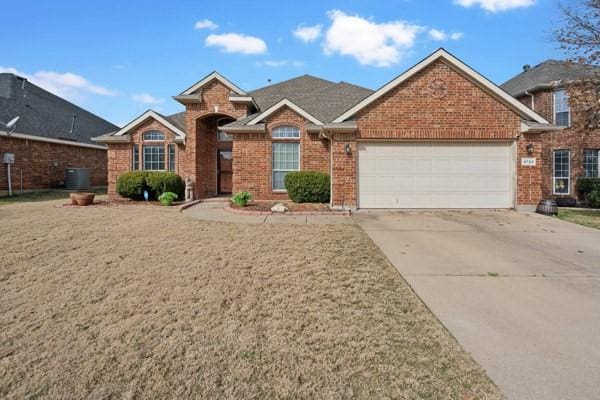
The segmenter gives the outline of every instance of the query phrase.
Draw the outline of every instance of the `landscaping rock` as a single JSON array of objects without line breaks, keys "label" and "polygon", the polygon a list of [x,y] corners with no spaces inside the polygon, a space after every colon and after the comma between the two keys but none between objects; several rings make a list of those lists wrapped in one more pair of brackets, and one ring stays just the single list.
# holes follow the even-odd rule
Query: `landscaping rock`
[{"label": "landscaping rock", "polygon": [[272,212],[280,213],[284,213],[288,211],[288,209],[285,205],[281,203],[276,203],[271,209]]}]

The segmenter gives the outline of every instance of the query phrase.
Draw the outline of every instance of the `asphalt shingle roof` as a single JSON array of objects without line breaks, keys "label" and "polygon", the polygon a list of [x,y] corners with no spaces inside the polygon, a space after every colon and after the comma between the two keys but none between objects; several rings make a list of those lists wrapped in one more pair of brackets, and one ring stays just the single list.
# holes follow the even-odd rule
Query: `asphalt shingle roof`
[{"label": "asphalt shingle roof", "polygon": [[369,89],[344,82],[337,83],[308,75],[304,75],[249,92],[259,107],[263,111],[285,98],[291,101],[324,123],[329,122],[346,110],[373,92]]},{"label": "asphalt shingle roof", "polygon": [[[11,73],[0,73],[0,121],[7,122],[17,116],[21,116],[16,126],[16,132],[30,135],[97,145],[99,144],[90,138],[118,130],[117,126],[35,85],[30,82]],[[73,115],[77,116],[73,125]]]},{"label": "asphalt shingle roof", "polygon": [[550,87],[580,78],[588,77],[596,73],[600,73],[600,67],[573,63],[555,60],[547,60],[527,70],[522,72],[499,86],[513,96],[521,94],[525,91],[530,91],[537,88]]}]

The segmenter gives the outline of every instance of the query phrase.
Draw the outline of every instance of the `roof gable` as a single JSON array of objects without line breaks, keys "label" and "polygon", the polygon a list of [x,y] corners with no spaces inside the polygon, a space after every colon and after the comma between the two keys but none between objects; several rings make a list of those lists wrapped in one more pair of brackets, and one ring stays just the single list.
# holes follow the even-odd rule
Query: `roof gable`
[{"label": "roof gable", "polygon": [[281,108],[286,106],[295,112],[314,124],[323,125],[323,123],[318,119],[299,106],[288,99],[286,97],[280,101],[272,106],[249,121],[247,124],[249,126],[255,125],[274,113]]},{"label": "roof gable", "polygon": [[247,96],[246,92],[234,84],[216,71],[212,72],[193,85],[184,91],[180,95],[184,96],[194,94],[197,90],[201,88],[211,81],[215,79],[217,80],[227,87],[233,92],[239,95],[243,96]]},{"label": "roof gable", "polygon": [[364,99],[334,119],[332,122],[337,123],[343,122],[378,99],[422,70],[436,61],[441,59],[452,66],[460,73],[468,79],[482,88],[523,117],[541,123],[549,123],[545,119],[524,105],[492,82],[442,48],[436,51]]},{"label": "roof gable", "polygon": [[184,131],[182,131],[179,127],[175,126],[172,122],[165,117],[151,110],[148,110],[119,130],[112,136],[121,136],[126,134],[133,129],[137,127],[149,119],[153,119],[159,122],[169,129],[175,133],[177,137],[182,139],[186,136]]}]

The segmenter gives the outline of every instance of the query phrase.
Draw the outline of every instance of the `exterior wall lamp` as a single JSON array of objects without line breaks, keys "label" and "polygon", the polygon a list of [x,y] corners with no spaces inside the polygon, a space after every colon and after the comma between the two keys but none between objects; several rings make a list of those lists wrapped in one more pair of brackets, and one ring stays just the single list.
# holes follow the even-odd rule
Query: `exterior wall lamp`
[{"label": "exterior wall lamp", "polygon": [[346,155],[350,155],[352,152],[350,144],[346,143],[344,149],[344,151]]},{"label": "exterior wall lamp", "polygon": [[526,147],[527,153],[531,155],[532,154],[534,153],[534,145],[532,144],[528,144]]}]

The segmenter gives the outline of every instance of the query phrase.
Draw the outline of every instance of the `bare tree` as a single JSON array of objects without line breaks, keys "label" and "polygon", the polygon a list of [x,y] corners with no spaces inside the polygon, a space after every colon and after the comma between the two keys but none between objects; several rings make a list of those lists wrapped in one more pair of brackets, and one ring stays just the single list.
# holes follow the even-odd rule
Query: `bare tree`
[{"label": "bare tree", "polygon": [[563,15],[563,24],[554,31],[554,37],[571,62],[585,64],[597,67],[599,72],[594,73],[570,83],[568,89],[570,104],[574,115],[579,115],[579,118],[575,118],[572,122],[574,129],[581,129],[600,128],[600,0],[575,0],[573,5],[559,5]]}]

